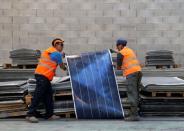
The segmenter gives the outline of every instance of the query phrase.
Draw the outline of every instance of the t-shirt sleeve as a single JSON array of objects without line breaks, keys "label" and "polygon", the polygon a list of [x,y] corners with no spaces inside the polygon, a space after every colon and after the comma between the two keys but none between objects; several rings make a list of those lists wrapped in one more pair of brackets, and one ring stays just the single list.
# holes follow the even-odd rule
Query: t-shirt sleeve
[{"label": "t-shirt sleeve", "polygon": [[55,52],[50,55],[51,59],[51,60],[55,61],[58,65],[62,64],[63,60],[62,62],[62,54],[58,52]]}]

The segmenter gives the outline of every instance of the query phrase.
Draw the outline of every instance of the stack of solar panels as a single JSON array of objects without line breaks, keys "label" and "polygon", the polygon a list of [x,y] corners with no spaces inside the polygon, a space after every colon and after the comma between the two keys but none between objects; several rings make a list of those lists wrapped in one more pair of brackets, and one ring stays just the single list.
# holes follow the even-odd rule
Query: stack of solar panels
[{"label": "stack of solar panels", "polygon": [[117,78],[116,76],[116,79],[118,86],[121,99],[121,101],[126,115],[127,108],[128,110],[130,108],[130,104],[127,97],[127,85],[126,78],[122,76],[118,76]]},{"label": "stack of solar panels", "polygon": [[[175,76],[182,78],[184,78],[184,68],[177,68],[161,69],[155,69],[154,67],[154,69],[151,67],[146,67],[148,68],[143,68],[142,70],[143,76],[150,77],[177,77]],[[122,70],[117,70],[115,71],[117,76],[122,76]]]},{"label": "stack of solar panels", "polygon": [[12,63],[14,64],[21,65],[34,65],[38,63],[38,59],[40,58],[41,52],[38,50],[26,49],[22,48],[24,49],[19,49],[11,51],[10,54],[10,58],[12,59]]},{"label": "stack of solar panels", "polygon": [[161,50],[157,51],[151,51],[146,53],[146,66],[170,66],[174,65],[174,63],[173,52],[171,51],[164,50]]},{"label": "stack of solar panels", "polygon": [[33,78],[34,76],[34,69],[0,69],[0,82],[5,81],[15,81],[24,80],[28,80],[29,78]]},{"label": "stack of solar panels", "polygon": [[26,105],[23,100],[26,93],[26,89],[24,87],[26,83],[26,81],[11,81],[9,82],[0,82],[0,118],[12,117],[25,115],[26,113]]},{"label": "stack of solar panels", "polygon": [[123,98],[127,97],[126,92],[127,90],[126,89],[127,87],[126,78],[122,76],[118,76],[117,78],[116,76],[116,79],[118,86],[121,98]]},{"label": "stack of solar panels", "polygon": [[[52,86],[54,93],[53,92],[54,102],[55,100],[54,105],[54,112],[57,114],[62,114],[62,113],[74,111],[74,106],[72,98],[71,84],[70,81],[69,76],[65,77],[54,77],[53,81],[51,82],[52,84]],[[28,83],[26,87],[28,90],[28,94],[31,96],[33,96],[34,90],[35,92],[36,84],[36,80],[34,79],[30,79],[29,78]],[[43,104],[41,104],[39,108],[39,110],[42,112],[40,113],[44,113],[43,106]]]},{"label": "stack of solar panels", "polygon": [[144,87],[141,92],[141,105],[140,103],[141,113],[144,115],[160,115],[158,116],[167,115],[184,115],[184,91],[184,80],[181,79],[177,77],[143,77],[142,84],[143,82]]}]

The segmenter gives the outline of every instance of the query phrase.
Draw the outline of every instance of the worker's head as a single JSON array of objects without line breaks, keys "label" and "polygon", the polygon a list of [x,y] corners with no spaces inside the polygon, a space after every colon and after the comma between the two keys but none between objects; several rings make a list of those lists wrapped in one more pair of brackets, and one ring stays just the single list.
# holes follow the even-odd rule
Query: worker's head
[{"label": "worker's head", "polygon": [[116,42],[117,49],[120,51],[127,45],[127,41],[123,39],[118,39]]},{"label": "worker's head", "polygon": [[57,51],[62,52],[62,51],[64,47],[64,40],[62,39],[57,38],[52,41],[52,45],[55,49],[56,48]]}]

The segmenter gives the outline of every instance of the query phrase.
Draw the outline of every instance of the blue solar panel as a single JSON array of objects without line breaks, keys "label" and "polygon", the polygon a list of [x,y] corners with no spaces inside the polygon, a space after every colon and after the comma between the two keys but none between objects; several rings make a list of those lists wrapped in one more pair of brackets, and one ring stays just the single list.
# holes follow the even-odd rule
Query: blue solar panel
[{"label": "blue solar panel", "polygon": [[110,54],[108,50],[104,50],[106,51],[87,53],[82,54],[79,56],[67,56],[67,62],[69,67],[69,71],[71,79],[73,96],[75,107],[76,115],[78,119],[119,119],[123,118],[124,113],[122,107],[115,77],[115,74],[113,69],[112,62]]}]

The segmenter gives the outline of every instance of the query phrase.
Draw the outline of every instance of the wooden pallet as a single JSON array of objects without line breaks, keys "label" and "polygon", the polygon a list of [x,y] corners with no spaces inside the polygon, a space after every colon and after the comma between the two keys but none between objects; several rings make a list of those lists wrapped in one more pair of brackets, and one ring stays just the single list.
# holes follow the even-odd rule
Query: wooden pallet
[{"label": "wooden pallet", "polygon": [[37,66],[37,64],[32,64],[34,65],[18,65],[16,66],[20,69],[35,69]]},{"label": "wooden pallet", "polygon": [[164,99],[169,100],[167,99],[174,100],[178,100],[182,99],[183,101],[184,97],[166,97],[162,96],[158,97],[160,96],[154,97],[151,96],[147,97],[149,96],[140,95],[140,98],[149,100],[153,100]]},{"label": "wooden pallet", "polygon": [[37,66],[37,64],[25,65],[14,65],[9,63],[5,63],[4,65],[3,63],[3,69],[35,69]]},{"label": "wooden pallet", "polygon": [[12,64],[8,63],[4,63],[3,65],[3,69],[8,69],[12,68]]},{"label": "wooden pallet", "polygon": [[21,110],[26,110],[26,106],[24,105],[23,105],[19,107],[15,107],[11,108],[13,107],[9,108],[9,107],[0,108],[0,113],[8,111]]},{"label": "wooden pallet", "polygon": [[75,112],[73,111],[69,112],[59,113],[55,113],[60,116],[62,118],[75,118],[76,116],[75,117]]},{"label": "wooden pallet", "polygon": [[184,112],[140,112],[141,116],[150,116],[148,117],[157,116],[184,116]]},{"label": "wooden pallet", "polygon": [[182,66],[178,64],[173,64],[175,65],[157,65],[156,68],[157,69],[170,68],[180,68]]},{"label": "wooden pallet", "polygon": [[5,118],[19,117],[22,116],[20,117],[26,116],[27,111],[23,110],[24,111],[18,111],[8,112],[4,112],[0,113],[0,119]]},{"label": "wooden pallet", "polygon": [[151,95],[153,97],[184,97],[184,92],[152,92]]},{"label": "wooden pallet", "polygon": [[72,92],[70,91],[63,91],[58,93],[57,93],[53,96],[71,96],[72,94]]},{"label": "wooden pallet", "polygon": [[25,96],[25,101],[26,105],[30,105],[32,100],[32,95],[29,94]]}]

